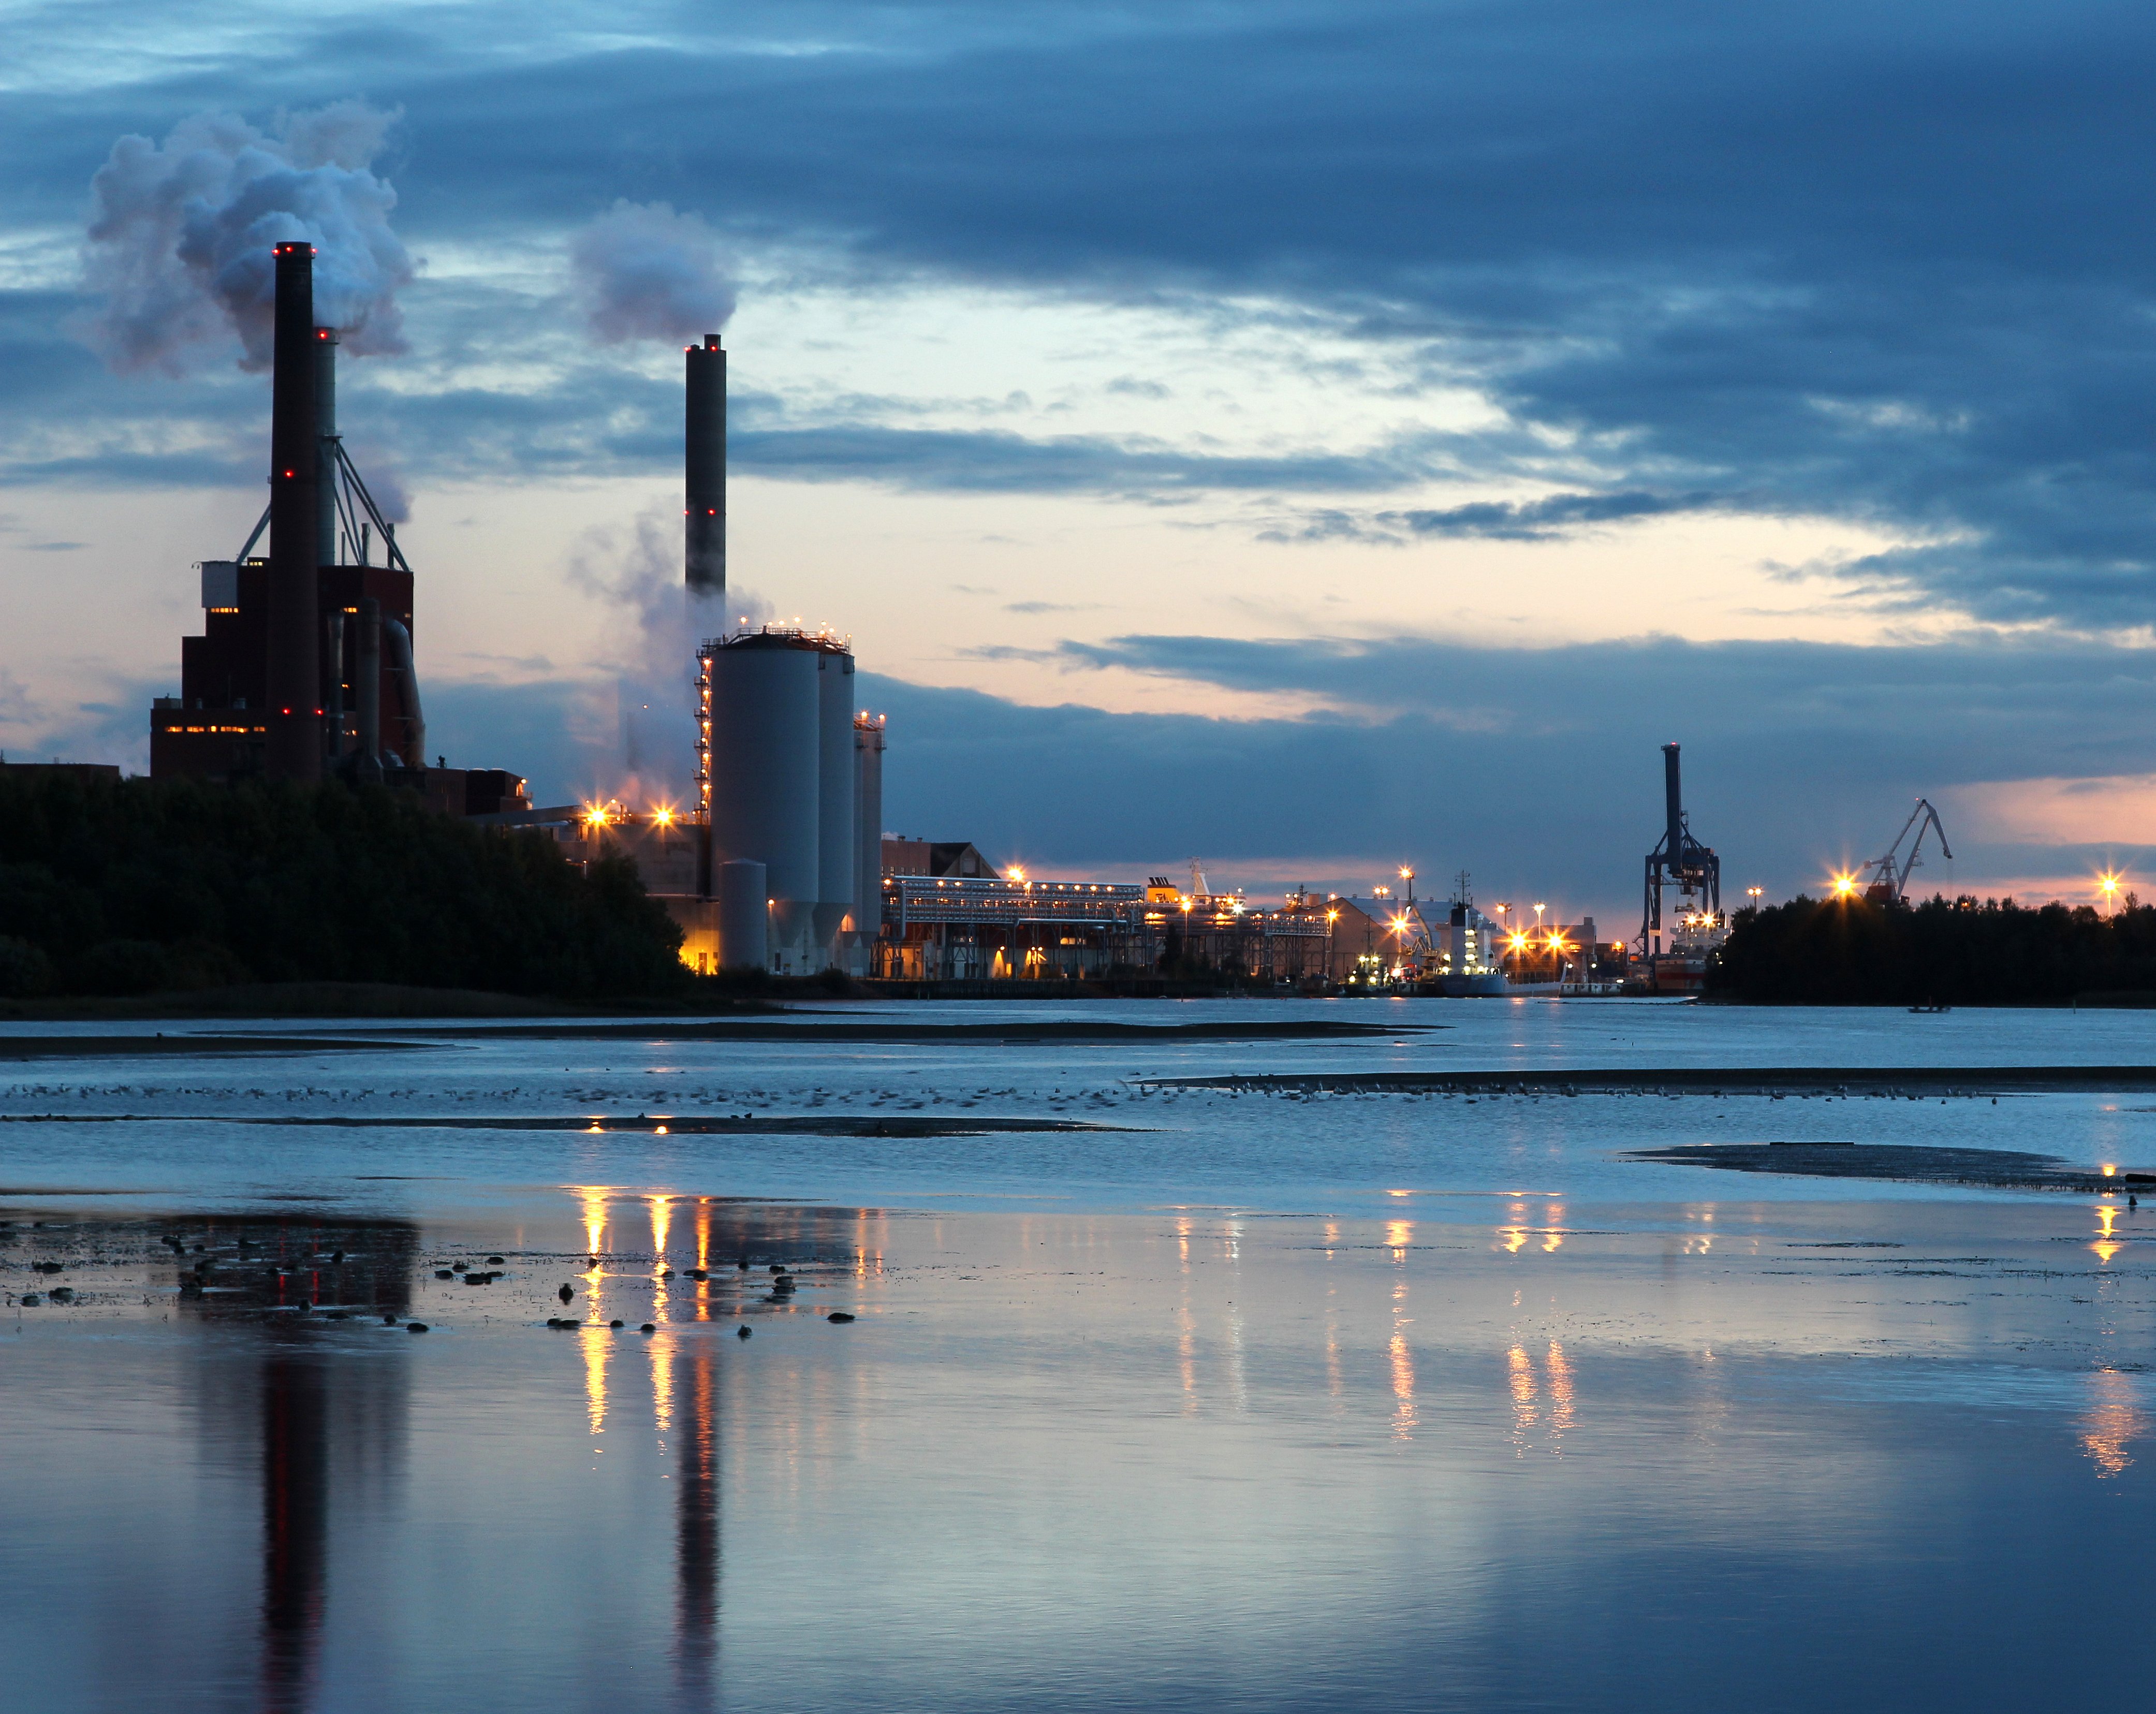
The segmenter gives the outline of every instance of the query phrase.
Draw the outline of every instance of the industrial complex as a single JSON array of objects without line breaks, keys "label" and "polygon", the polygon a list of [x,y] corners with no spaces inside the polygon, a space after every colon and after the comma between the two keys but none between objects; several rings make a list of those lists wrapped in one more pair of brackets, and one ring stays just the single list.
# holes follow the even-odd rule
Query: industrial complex
[{"label": "industrial complex", "polygon": [[[1716,853],[1693,836],[1681,804],[1678,745],[1665,745],[1664,831],[1645,860],[1643,920],[1636,942],[1604,940],[1592,918],[1559,923],[1542,903],[1477,905],[1464,872],[1440,906],[1417,900],[1412,867],[1360,896],[1299,889],[1270,901],[1214,890],[1194,860],[1187,881],[1045,879],[991,865],[971,844],[894,837],[883,830],[884,719],[860,708],[851,640],[834,632],[767,625],[705,637],[682,670],[696,722],[693,803],[639,807],[613,802],[536,808],[513,768],[429,763],[416,653],[415,577],[395,534],[343,447],[336,416],[337,334],[315,321],[311,245],[276,245],[270,504],[236,554],[200,563],[203,634],[182,639],[180,695],[156,699],[150,714],[152,776],[377,782],[413,791],[440,813],[548,831],[579,862],[624,853],[683,931],[683,959],[701,972],[750,969],[797,977],[825,972],[939,988],[1004,981],[1219,980],[1292,991],[1439,993],[1695,992],[1727,928]],[[723,613],[726,587],[727,355],[716,333],[685,351],[683,585],[695,611]]]}]

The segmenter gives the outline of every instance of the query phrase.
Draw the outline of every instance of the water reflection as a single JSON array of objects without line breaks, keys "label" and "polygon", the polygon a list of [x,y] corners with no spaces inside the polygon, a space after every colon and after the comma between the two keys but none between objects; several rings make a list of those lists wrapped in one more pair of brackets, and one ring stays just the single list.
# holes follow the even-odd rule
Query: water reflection
[{"label": "water reflection", "polygon": [[348,1320],[355,1308],[400,1321],[408,1311],[419,1231],[408,1223],[331,1221],[300,1216],[277,1221],[173,1221],[159,1237],[173,1253],[172,1280],[182,1316],[218,1323],[254,1341],[251,1385],[219,1364],[203,1374],[201,1418],[205,1439],[224,1453],[256,1467],[260,1507],[258,1702],[270,1714],[300,1714],[315,1701],[327,1598],[332,1516],[344,1508],[381,1507],[404,1470],[409,1373],[404,1346],[358,1354],[324,1347],[330,1316]]},{"label": "water reflection", "polygon": [[1523,1346],[1515,1342],[1507,1352],[1509,1386],[1512,1409],[1512,1440],[1517,1457],[1524,1458],[1532,1433],[1538,1423],[1537,1392],[1532,1361]]},{"label": "water reflection", "polygon": [[720,1385],[717,1354],[709,1335],[692,1337],[681,1362],[683,1447],[671,1472],[675,1487],[676,1590],[673,1654],[675,1705],[684,1714],[697,1714],[716,1706],[721,1563],[721,1522]]},{"label": "water reflection", "polygon": [[[2041,1374],[2025,1409],[1977,1412],[1933,1390],[1990,1382],[1774,1352],[1826,1302],[1870,1305],[1862,1331],[1914,1340],[1907,1286],[1830,1239],[1825,1299],[1783,1270],[1680,1265],[1674,1286],[1656,1279],[1656,1238],[1605,1237],[1589,1208],[1561,1255],[1491,1254],[1488,1208],[1463,1222],[1245,1223],[1098,1219],[908,1221],[849,1209],[757,1210],[642,1191],[598,1193],[613,1306],[668,1305],[652,1337],[550,1332],[537,1325],[593,1220],[589,1193],[552,1201],[495,1294],[434,1282],[413,1231],[294,1221],[219,1229],[215,1291],[185,1301],[177,1338],[131,1272],[63,1321],[30,1311],[8,1344],[9,1535],[45,1556],[0,1611],[12,1706],[660,1709],[1019,1708],[1622,1707],[1624,1685],[1673,1672],[1670,1707],[1717,1706],[1732,1682],[1774,1711],[1833,1705],[1834,1673],[1873,1675],[1855,1706],[2045,1705],[2016,1649],[2056,1671],[2087,1632],[2113,1634],[2151,1595],[2140,1543],[2156,1496],[2134,1448],[2148,1433],[2135,1273],[2115,1280],[2118,1373]],[[1250,1417],[1193,1434],[1167,1396],[1178,1354],[1186,1408],[1197,1409],[1195,1306],[1224,1345],[1209,1415],[1247,1383]],[[2004,1333],[2091,1327],[2084,1281],[2028,1274]],[[155,1437],[182,1454],[87,1525],[84,1497]],[[321,1305],[425,1302],[430,1337],[286,1308],[311,1291]],[[733,1259],[807,1259],[800,1306],[767,1304]],[[1040,1282],[1002,1287],[1044,1337],[1004,1338],[974,1275]],[[2056,1203],[2041,1260],[2089,1241],[2091,1221]],[[832,1328],[814,1310],[887,1293],[893,1316]],[[2016,1628],[2016,1583],[2074,1608]],[[155,1265],[156,1284],[194,1276],[192,1252]],[[1763,1587],[1804,1626],[1758,1622]],[[1181,1242],[1191,1246],[1179,1321],[1171,1286]],[[1815,1660],[1819,1635],[1850,1638],[1829,1670]],[[1128,1288],[1093,1297],[1075,1264]],[[725,1269],[691,1292],[688,1256]]]},{"label": "water reflection", "polygon": [[2129,1443],[2143,1436],[2148,1430],[2145,1414],[2138,1407],[2138,1394],[2133,1377],[2108,1368],[2089,1375],[2091,1405],[2081,1423],[2081,1443],[2101,1480],[2118,1476],[2135,1461],[2126,1450]]},{"label": "water reflection", "polygon": [[1562,1343],[1553,1339],[1548,1342],[1546,1361],[1551,1400],[1549,1449],[1553,1456],[1562,1456],[1562,1439],[1573,1422],[1574,1396],[1572,1369]]}]

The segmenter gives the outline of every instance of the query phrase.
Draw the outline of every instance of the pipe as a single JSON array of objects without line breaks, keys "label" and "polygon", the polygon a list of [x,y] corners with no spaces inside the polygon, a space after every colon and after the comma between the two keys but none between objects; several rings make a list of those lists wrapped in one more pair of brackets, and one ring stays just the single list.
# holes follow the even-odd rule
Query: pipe
[{"label": "pipe", "polygon": [[322,761],[317,543],[320,497],[315,322],[312,300],[313,246],[290,241],[275,246],[276,290],[274,325],[271,471],[271,552],[267,578],[266,770],[271,778],[311,783],[320,781]]},{"label": "pipe", "polygon": [[382,625],[393,669],[398,675],[407,729],[407,744],[403,750],[409,766],[424,768],[426,744],[426,726],[421,706],[410,634],[403,624],[395,618],[384,618]]},{"label": "pipe", "polygon": [[1679,744],[1670,743],[1661,747],[1666,760],[1666,860],[1673,870],[1681,860],[1684,841],[1684,829],[1680,780]]},{"label": "pipe", "polygon": [[333,758],[342,756],[345,736],[344,681],[346,612],[338,607],[327,614],[326,674],[328,754]]},{"label": "pipe", "polygon": [[686,588],[696,597],[723,598],[726,589],[726,360],[717,334],[710,334],[701,344],[685,350],[685,563]]},{"label": "pipe", "polygon": [[336,331],[327,326],[315,328],[316,383],[316,415],[318,454],[316,464],[318,475],[317,565],[326,567],[341,562],[337,544],[338,511],[336,505]]},{"label": "pipe", "polygon": [[358,633],[355,649],[355,688],[358,727],[357,768],[360,779],[378,781],[381,776],[381,615],[378,598],[363,596],[359,602]]}]

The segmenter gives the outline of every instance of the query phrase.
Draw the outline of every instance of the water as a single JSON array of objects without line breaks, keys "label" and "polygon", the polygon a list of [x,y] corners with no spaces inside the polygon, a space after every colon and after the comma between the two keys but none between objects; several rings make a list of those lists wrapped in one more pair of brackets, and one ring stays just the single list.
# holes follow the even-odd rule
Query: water
[{"label": "water", "polygon": [[[2148,1024],[2129,1013],[1798,1014],[1537,1001],[1314,1008],[1446,1029],[1366,1043],[1014,1046],[445,1039],[410,1052],[20,1063],[1,1072],[0,1319],[0,1644],[13,1706],[304,1709],[1294,1708],[1373,1696],[1406,1709],[2053,1706],[2116,1693],[2107,1658],[2150,1602],[2151,1213],[2107,1199],[1717,1173],[1624,1157],[1667,1142],[1802,1137],[2043,1150],[2081,1163],[2156,1167],[2150,1098],[2101,1094],[1914,1101],[1625,1096],[1489,1100],[1140,1095],[1133,1078],[1261,1070],[1629,1065],[2128,1064],[2147,1060]],[[1119,1129],[942,1138],[657,1134],[666,1115],[1065,1116]],[[600,1133],[377,1123],[572,1116],[629,1123]],[[1080,1008],[907,1007],[906,1021],[1103,1016]],[[1282,1018],[1286,1008],[1130,1005],[1114,1019]],[[179,1295],[198,1244],[223,1258],[203,1297]],[[435,1272],[494,1255],[504,1277],[476,1287]]]}]

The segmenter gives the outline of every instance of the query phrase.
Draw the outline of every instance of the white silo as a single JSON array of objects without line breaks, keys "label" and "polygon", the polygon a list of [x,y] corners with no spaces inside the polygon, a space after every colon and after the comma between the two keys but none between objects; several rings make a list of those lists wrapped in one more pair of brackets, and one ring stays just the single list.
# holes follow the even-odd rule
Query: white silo
[{"label": "white silo", "polygon": [[840,964],[838,937],[855,908],[855,742],[853,730],[855,662],[851,654],[827,644],[819,656],[819,886],[814,931],[825,965]]},{"label": "white silo", "polygon": [[771,967],[783,973],[814,973],[825,962],[814,952],[816,907],[822,890],[819,829],[821,767],[819,665],[824,651],[801,634],[767,629],[707,644],[703,652],[708,810],[712,864],[746,861],[764,865],[772,901],[768,952]]},{"label": "white silo", "polygon": [[768,967],[768,894],[766,865],[757,862],[736,859],[716,865],[716,875],[720,965],[723,967]]}]

